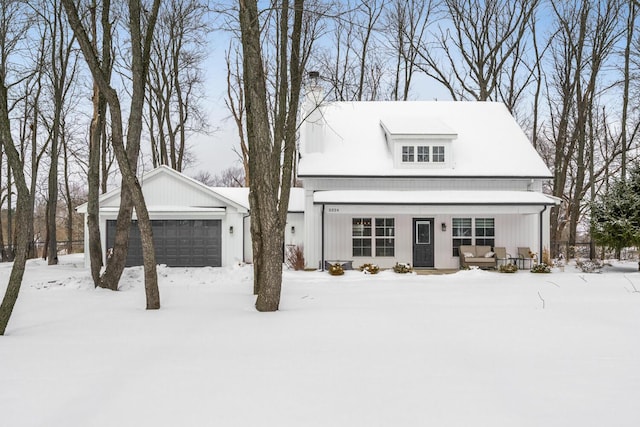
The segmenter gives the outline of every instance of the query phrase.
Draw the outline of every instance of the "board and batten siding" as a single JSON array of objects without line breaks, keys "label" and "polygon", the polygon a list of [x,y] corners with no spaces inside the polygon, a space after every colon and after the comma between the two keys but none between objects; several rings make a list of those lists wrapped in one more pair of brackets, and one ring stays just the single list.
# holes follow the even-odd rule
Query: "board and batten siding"
[{"label": "board and batten siding", "polygon": [[543,180],[539,179],[521,178],[498,179],[494,178],[471,178],[437,177],[429,179],[418,179],[414,177],[402,178],[395,177],[391,178],[349,178],[305,178],[305,189],[312,191],[331,190],[392,190],[407,191],[411,190],[424,191],[466,191],[470,190],[487,191],[530,191],[543,192]]},{"label": "board and batten siding", "polygon": [[[285,235],[284,239],[285,251],[287,246],[299,246],[304,247],[305,226],[304,213],[300,212],[289,212],[287,215],[287,223],[285,227]],[[250,227],[251,227],[251,216],[245,216],[243,221],[244,233],[243,254],[244,261],[249,263],[253,262],[252,253],[252,244]]]},{"label": "board and batten siding", "polygon": [[[382,268],[390,268],[397,262],[413,262],[413,218],[433,218],[434,224],[435,268],[459,268],[459,258],[453,256],[452,241],[452,218],[462,217],[467,218],[494,218],[496,231],[495,246],[505,247],[510,254],[517,255],[517,247],[524,246],[530,247],[534,252],[538,252],[539,242],[539,207],[532,207],[525,212],[505,214],[506,207],[458,207],[456,212],[453,207],[424,207],[382,206],[325,206],[325,260],[353,261],[354,269],[365,263],[376,263]],[[352,251],[352,219],[361,217],[373,218],[395,218],[395,257],[354,257]],[[373,234],[372,238],[375,239],[375,226],[372,226]],[[312,258],[308,258],[308,266],[312,265]],[[442,223],[446,224],[446,230],[442,231]],[[449,212],[442,212],[442,208],[448,208]]]}]

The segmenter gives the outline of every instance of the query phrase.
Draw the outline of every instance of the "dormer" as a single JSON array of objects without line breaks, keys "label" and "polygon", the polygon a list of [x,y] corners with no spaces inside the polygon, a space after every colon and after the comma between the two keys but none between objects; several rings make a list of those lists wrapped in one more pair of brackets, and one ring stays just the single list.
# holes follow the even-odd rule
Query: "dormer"
[{"label": "dormer", "polygon": [[405,116],[407,117],[389,117],[381,119],[380,124],[385,134],[385,138],[390,151],[393,155],[395,168],[417,168],[432,169],[449,168],[453,166],[452,152],[452,141],[457,138],[457,133],[439,119],[430,117]]}]

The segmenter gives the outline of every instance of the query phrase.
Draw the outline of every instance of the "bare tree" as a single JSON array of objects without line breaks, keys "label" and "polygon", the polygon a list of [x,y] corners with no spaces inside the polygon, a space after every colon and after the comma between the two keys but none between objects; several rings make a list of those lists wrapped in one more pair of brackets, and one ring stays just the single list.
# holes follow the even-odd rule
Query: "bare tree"
[{"label": "bare tree", "polygon": [[434,1],[412,0],[397,0],[391,3],[384,16],[385,24],[385,33],[395,58],[394,75],[391,94],[392,100],[408,100],[410,90],[414,75],[417,70],[418,46],[424,46],[426,42],[427,30],[431,20],[434,7]]},{"label": "bare tree", "polygon": [[[25,69],[21,70],[11,69],[11,57],[23,46],[31,23],[22,3],[17,1],[1,0],[0,5],[0,142],[3,146],[16,190],[17,196],[16,204],[15,257],[6,291],[0,307],[0,336],[4,334],[19,294],[27,258],[33,249],[33,217],[35,184],[37,173],[37,163],[40,159],[37,148],[38,124],[39,113],[38,104],[41,91],[43,43],[38,43],[34,61],[30,63],[25,57],[20,58]],[[9,112],[16,106],[18,101],[22,101],[25,120],[20,128],[20,140],[16,144],[11,133],[12,126]],[[20,84],[26,96],[11,97],[11,91],[15,89],[19,90]],[[19,79],[20,71],[27,75]],[[31,173],[31,184],[26,180]]]},{"label": "bare tree", "polygon": [[512,111],[523,90],[531,82],[530,71],[519,83],[515,80],[519,69],[524,68],[525,61],[522,56],[527,50],[524,38],[528,35],[529,23],[538,4],[538,0],[444,0],[443,14],[445,19],[438,24],[437,40],[433,44],[419,46],[418,51],[421,58],[420,67],[427,75],[444,86],[455,101],[468,99],[484,101],[488,100],[503,101]]},{"label": "bare tree", "polygon": [[240,159],[241,159],[244,171],[244,178],[245,186],[250,186],[249,155],[249,151],[246,138],[245,121],[246,112],[243,85],[242,87],[241,55],[235,42],[233,39],[225,55],[227,70],[227,95],[225,101],[225,105],[230,112],[238,133],[239,143],[239,149],[234,150]]},{"label": "bare tree", "polygon": [[268,102],[269,95],[263,55],[263,25],[256,0],[239,2],[239,17],[242,41],[244,90],[247,110],[247,139],[249,147],[249,166],[252,176],[249,199],[252,216],[251,228],[254,263],[254,288],[257,292],[256,307],[258,311],[276,311],[279,306],[281,289],[284,235],[294,160],[298,108],[304,65],[301,49],[304,12],[304,0],[295,0],[291,12],[288,0],[275,2],[272,14],[278,29],[276,39],[275,98],[273,115],[269,113]]},{"label": "bare tree", "polygon": [[197,173],[193,176],[194,179],[208,186],[215,187],[245,187],[244,168],[242,167],[236,167],[232,166],[224,170],[216,175],[212,175],[211,172],[202,170]]},{"label": "bare tree", "polygon": [[[577,228],[586,207],[585,201],[590,188],[599,174],[596,170],[594,155],[598,152],[596,137],[607,134],[604,130],[597,130],[600,120],[591,116],[599,110],[598,102],[604,90],[612,86],[602,80],[602,71],[611,57],[614,46],[621,34],[618,22],[620,2],[612,1],[574,1],[560,5],[553,3],[556,31],[550,48],[553,60],[553,70],[547,96],[550,108],[552,132],[549,137],[554,153],[551,163],[554,175],[553,194],[566,201],[563,206],[553,208],[551,212],[551,241],[561,241],[564,228],[568,226],[568,239],[570,247],[574,246],[577,238]],[[611,159],[604,159],[604,168],[611,163]],[[611,156],[616,157],[615,151]]]},{"label": "bare tree", "polygon": [[[89,147],[87,171],[88,190],[87,211],[87,226],[91,275],[95,286],[102,286],[103,282],[100,279],[100,273],[103,265],[102,256],[102,247],[99,222],[99,212],[100,178],[102,170],[103,179],[102,192],[106,192],[106,180],[107,176],[106,167],[107,161],[106,154],[107,138],[106,124],[107,106],[105,97],[98,83],[94,77],[92,103],[93,108],[89,134]],[[92,0],[89,9],[89,22],[93,48],[99,61],[98,66],[101,70],[104,79],[107,83],[111,83],[112,63],[112,28],[110,16],[111,0],[102,1],[102,9],[99,14],[97,0]],[[98,48],[98,15],[101,29],[101,49]]]},{"label": "bare tree", "polygon": [[57,264],[57,204],[59,193],[58,181],[59,177],[58,169],[60,148],[64,124],[64,119],[70,92],[73,88],[77,70],[77,56],[75,55],[74,36],[66,24],[61,3],[57,0],[46,0],[32,5],[34,14],[38,17],[41,38],[46,41],[47,57],[44,66],[47,78],[47,89],[46,93],[49,100],[51,114],[42,114],[49,136],[49,155],[50,165],[48,179],[47,257],[49,265]]},{"label": "bare tree", "polygon": [[631,49],[633,41],[638,6],[632,1],[628,1],[627,26],[626,24],[625,38],[623,76],[623,91],[622,98],[623,102],[621,123],[622,141],[621,176],[623,182],[626,178],[627,160],[627,154],[629,149],[628,134],[628,124],[629,102],[631,74],[630,70],[631,56]]},{"label": "bare tree", "polygon": [[[383,89],[386,68],[382,54],[381,29],[383,27],[382,16],[386,6],[384,1],[349,0],[344,2],[337,2],[334,8],[329,11],[329,17],[326,31],[329,41],[325,47],[319,47],[314,63],[315,68],[322,71],[322,79],[331,86],[328,93],[330,99],[345,101],[377,100],[384,96]],[[323,13],[328,12],[324,8]]]},{"label": "bare tree", "polygon": [[149,90],[146,95],[148,111],[145,117],[150,139],[153,165],[166,164],[179,171],[183,169],[187,160],[187,140],[189,135],[206,130],[206,121],[199,102],[202,96],[204,83],[202,72],[203,63],[206,57],[205,41],[209,26],[206,20],[207,12],[207,4],[200,0],[171,0],[162,3],[152,45],[152,54],[150,59]]},{"label": "bare tree", "polygon": [[142,114],[153,31],[158,14],[160,0],[154,0],[150,12],[145,12],[143,28],[143,14],[142,5],[139,0],[129,0],[127,4],[129,16],[128,26],[131,45],[131,70],[132,92],[128,123],[127,144],[125,149],[121,104],[117,92],[104,74],[99,58],[85,28],[80,20],[77,8],[72,0],[63,0],[69,22],[79,43],[88,66],[95,81],[99,86],[109,107],[111,118],[111,140],[123,179],[120,208],[117,221],[114,254],[110,259],[102,279],[110,289],[116,289],[125,264],[129,233],[131,225],[132,208],[135,206],[142,243],[147,309],[156,309],[160,307],[155,254],[151,225],[141,186],[136,176],[136,165],[140,150],[140,142],[142,130]]}]

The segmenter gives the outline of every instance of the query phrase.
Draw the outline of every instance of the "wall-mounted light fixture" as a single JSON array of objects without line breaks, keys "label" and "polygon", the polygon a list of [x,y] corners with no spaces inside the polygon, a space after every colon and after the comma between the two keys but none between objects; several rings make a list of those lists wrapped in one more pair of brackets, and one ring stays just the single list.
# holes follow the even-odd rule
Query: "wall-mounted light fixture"
[{"label": "wall-mounted light fixture", "polygon": [[229,233],[232,234],[234,233],[234,228],[235,227],[231,226],[229,228]]},{"label": "wall-mounted light fixture", "polygon": [[291,226],[291,234],[295,234],[295,226]]},{"label": "wall-mounted light fixture", "polygon": [[444,222],[442,223],[441,224],[441,229],[444,233],[446,231],[447,227],[446,223]]}]

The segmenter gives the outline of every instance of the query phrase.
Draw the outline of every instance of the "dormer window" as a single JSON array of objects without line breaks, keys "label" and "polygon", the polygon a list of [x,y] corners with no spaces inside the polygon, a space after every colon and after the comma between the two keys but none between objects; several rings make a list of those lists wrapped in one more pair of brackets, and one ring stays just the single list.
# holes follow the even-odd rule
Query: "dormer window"
[{"label": "dormer window", "polygon": [[445,163],[446,158],[445,155],[445,146],[441,145],[402,145],[402,164],[413,163]]},{"label": "dormer window", "polygon": [[433,162],[436,163],[441,163],[445,162],[445,147],[443,146],[433,146]]},{"label": "dormer window", "polygon": [[414,146],[403,146],[402,149],[402,161],[406,163],[407,162],[414,162]]},{"label": "dormer window", "polygon": [[403,116],[385,118],[380,121],[381,128],[384,132],[388,147],[393,156],[395,168],[418,168],[433,169],[454,167],[452,145],[458,134],[437,118],[431,117],[413,117]]},{"label": "dormer window", "polygon": [[420,162],[428,162],[430,161],[429,150],[429,146],[418,146],[417,149],[417,161]]}]

